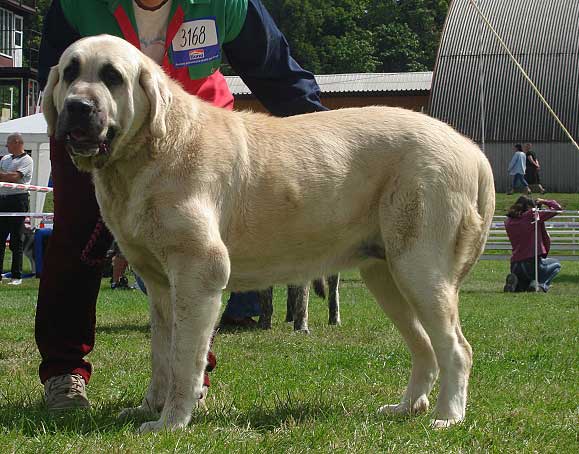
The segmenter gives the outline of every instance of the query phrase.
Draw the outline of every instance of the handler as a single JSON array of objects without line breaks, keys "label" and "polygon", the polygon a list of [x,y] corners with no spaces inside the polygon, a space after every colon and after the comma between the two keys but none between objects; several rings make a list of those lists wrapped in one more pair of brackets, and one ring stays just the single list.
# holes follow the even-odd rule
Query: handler
[{"label": "handler", "polygon": [[[291,56],[288,44],[260,0],[53,0],[45,19],[40,52],[39,73],[40,86],[44,87],[51,66],[56,65],[65,48],[82,37],[106,33],[122,37],[159,63],[170,76],[181,83],[186,90],[215,105],[229,109],[233,109],[233,97],[219,68],[223,55],[256,96],[273,115],[282,116],[325,110],[319,99],[319,88],[312,74],[302,69]],[[62,143],[51,138],[51,158],[54,187],[54,230],[47,250],[40,284],[36,316],[35,338],[42,358],[39,372],[49,410],[89,406],[85,386],[89,381],[93,367],[83,358],[93,350],[95,339],[96,302],[101,280],[102,260],[111,242],[111,236],[101,222],[90,175],[78,172]],[[215,358],[210,352],[208,369],[215,365]],[[210,381],[206,373],[203,399]]]}]

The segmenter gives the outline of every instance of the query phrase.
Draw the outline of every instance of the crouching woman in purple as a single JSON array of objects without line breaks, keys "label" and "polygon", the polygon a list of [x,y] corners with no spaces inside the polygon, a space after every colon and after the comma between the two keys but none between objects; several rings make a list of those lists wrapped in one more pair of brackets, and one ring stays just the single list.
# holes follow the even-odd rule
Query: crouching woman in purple
[{"label": "crouching woman in purple", "polygon": [[511,272],[507,277],[504,292],[527,291],[534,291],[538,288],[547,293],[553,279],[560,271],[561,265],[556,259],[547,258],[550,248],[550,238],[545,227],[545,221],[557,215],[555,212],[539,212],[538,219],[537,252],[538,256],[538,280],[535,275],[535,247],[534,243],[535,231],[533,208],[544,206],[550,210],[562,210],[561,205],[554,200],[546,200],[537,198],[536,201],[526,196],[520,196],[508,211],[505,228],[512,247]]}]

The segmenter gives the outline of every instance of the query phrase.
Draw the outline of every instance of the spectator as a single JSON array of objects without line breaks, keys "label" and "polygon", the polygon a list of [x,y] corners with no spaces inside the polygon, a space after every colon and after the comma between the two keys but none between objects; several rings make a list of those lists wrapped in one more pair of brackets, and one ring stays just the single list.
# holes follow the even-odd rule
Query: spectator
[{"label": "spectator", "polygon": [[[5,182],[24,184],[30,184],[33,171],[33,160],[24,150],[24,142],[21,134],[15,133],[8,136],[6,145],[9,153],[0,159],[0,181]],[[20,216],[14,217],[0,217],[0,283],[2,279],[2,275],[5,251],[5,243],[10,234],[10,249],[12,253],[11,280],[8,285],[21,285],[22,279],[23,243],[22,238],[25,218]],[[0,187],[0,212],[25,213],[29,211],[29,196],[27,190],[4,188]]]},{"label": "spectator", "polygon": [[[312,74],[302,69],[290,55],[288,44],[260,0],[53,0],[44,21],[39,64],[39,80],[41,88],[45,85],[50,67],[57,63],[63,51],[73,42],[83,37],[105,33],[123,37],[159,63],[168,74],[179,82],[186,90],[215,105],[229,109],[233,108],[233,97],[222,74],[218,70],[223,53],[227,56],[228,62],[272,114],[282,116],[325,110],[319,100],[319,88]],[[51,139],[51,159],[54,183],[55,217],[53,234],[46,255],[39,291],[36,318],[35,336],[42,359],[39,371],[49,409],[89,406],[85,388],[91,376],[92,365],[83,358],[93,350],[95,331],[95,307],[101,279],[101,260],[113,239],[99,221],[99,213],[90,176],[77,171],[62,143]],[[203,27],[208,41],[183,42],[173,37],[190,36],[195,33],[195,27]],[[214,356],[209,353],[209,368],[214,366]],[[205,385],[210,384],[206,375]],[[195,54],[191,50],[203,51]]]},{"label": "spectator", "polygon": [[110,284],[111,282],[111,289],[122,289],[129,290],[133,288],[128,285],[128,279],[125,273],[128,267],[128,262],[120,250],[116,241],[113,241],[112,247],[112,251],[108,252],[112,254],[112,274]]},{"label": "spectator", "polygon": [[528,185],[542,194],[546,192],[541,184],[539,172],[540,168],[540,164],[535,154],[532,150],[532,144],[526,143],[523,148],[526,155],[526,163],[525,180],[527,181]]},{"label": "spectator", "polygon": [[550,247],[550,238],[545,227],[545,221],[554,217],[558,213],[552,212],[538,212],[538,227],[537,243],[538,265],[538,279],[535,273],[535,214],[532,208],[545,206],[550,210],[561,210],[559,203],[553,200],[536,199],[536,203],[529,197],[521,196],[509,209],[505,223],[505,228],[512,247],[511,272],[507,277],[504,292],[527,291],[535,291],[539,289],[546,293],[549,289],[553,278],[559,273],[561,266],[557,260],[547,257]]},{"label": "spectator", "polygon": [[527,194],[531,194],[531,190],[525,178],[526,164],[526,156],[522,149],[521,144],[517,144],[513,147],[515,152],[512,158],[508,167],[509,175],[513,176],[512,184],[512,188],[507,192],[508,195],[512,194],[517,187],[521,186],[525,188]]}]

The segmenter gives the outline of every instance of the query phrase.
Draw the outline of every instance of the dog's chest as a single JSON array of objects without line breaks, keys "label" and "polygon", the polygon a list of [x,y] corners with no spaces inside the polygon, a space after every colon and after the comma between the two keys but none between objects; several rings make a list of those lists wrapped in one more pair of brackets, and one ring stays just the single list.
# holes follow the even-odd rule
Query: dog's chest
[{"label": "dog's chest", "polygon": [[142,242],[143,225],[149,215],[146,208],[146,199],[141,195],[137,195],[126,185],[121,183],[117,184],[106,184],[95,179],[95,186],[97,198],[103,218],[105,222],[117,240],[125,242]]}]

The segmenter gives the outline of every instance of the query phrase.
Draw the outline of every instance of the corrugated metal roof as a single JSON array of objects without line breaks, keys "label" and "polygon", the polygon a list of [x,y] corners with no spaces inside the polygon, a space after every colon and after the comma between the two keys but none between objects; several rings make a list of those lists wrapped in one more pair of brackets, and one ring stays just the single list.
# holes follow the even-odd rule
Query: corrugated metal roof
[{"label": "corrugated metal roof", "polygon": [[[483,23],[468,0],[454,0],[450,6],[443,32],[435,69],[431,94],[431,115],[451,124],[465,134],[478,141],[482,139],[481,105],[484,109],[486,141],[569,141],[491,32]],[[574,137],[578,138],[579,126],[577,119],[579,107],[579,0],[477,0],[478,5]]]},{"label": "corrugated metal roof", "polygon": [[[390,92],[423,91],[429,91],[431,87],[432,76],[432,72],[413,72],[409,73],[365,73],[318,75],[315,76],[319,86],[323,94],[342,93],[367,93]],[[249,89],[238,76],[226,76],[227,82],[230,89],[234,95],[248,95],[252,93]]]}]

